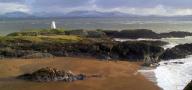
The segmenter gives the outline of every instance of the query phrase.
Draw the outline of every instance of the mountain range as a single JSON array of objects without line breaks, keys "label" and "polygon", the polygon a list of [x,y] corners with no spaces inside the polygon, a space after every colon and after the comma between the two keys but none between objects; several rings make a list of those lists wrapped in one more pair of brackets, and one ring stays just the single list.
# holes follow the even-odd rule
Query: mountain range
[{"label": "mountain range", "polygon": [[[65,13],[67,14],[59,13],[38,13],[30,14],[22,12],[14,12],[6,13],[2,15],[0,15],[0,18],[42,18],[57,17],[166,17],[164,16],[154,16],[156,15],[147,16],[135,15],[126,13],[118,12],[107,12],[91,11],[72,11],[74,12]],[[172,16],[175,17],[192,17],[191,15],[187,15],[189,16]]]},{"label": "mountain range", "polygon": [[2,15],[0,15],[0,18],[40,18],[55,17],[134,17],[139,15],[133,15],[125,13],[117,12],[107,12],[91,11],[72,11],[74,12],[65,13],[67,14],[59,13],[38,13],[30,14],[22,12],[16,12],[6,13]]}]

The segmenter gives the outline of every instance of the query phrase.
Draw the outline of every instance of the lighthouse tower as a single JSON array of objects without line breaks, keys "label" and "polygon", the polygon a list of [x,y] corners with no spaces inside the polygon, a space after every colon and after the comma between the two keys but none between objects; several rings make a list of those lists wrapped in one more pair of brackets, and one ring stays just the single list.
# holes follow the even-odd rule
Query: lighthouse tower
[{"label": "lighthouse tower", "polygon": [[51,25],[51,29],[57,29],[56,26],[56,25],[55,21],[52,21]]}]

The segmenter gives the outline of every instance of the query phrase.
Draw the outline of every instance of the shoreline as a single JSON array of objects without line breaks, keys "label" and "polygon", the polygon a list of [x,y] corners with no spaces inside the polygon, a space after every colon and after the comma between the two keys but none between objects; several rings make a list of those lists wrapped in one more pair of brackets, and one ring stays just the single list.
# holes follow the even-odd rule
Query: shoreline
[{"label": "shoreline", "polygon": [[[140,68],[140,63],[136,62],[132,62],[120,61],[116,62],[110,61],[98,61],[97,59],[89,58],[84,58],[64,57],[55,57],[55,58],[37,59],[23,59],[1,60],[0,73],[4,72],[5,73],[0,75],[1,78],[12,77],[19,75],[23,73],[31,72],[41,67],[52,66],[50,67],[55,67],[61,69],[71,70],[75,72],[82,72],[90,74],[94,73],[98,73],[102,74],[103,78],[93,79],[89,79],[84,81],[80,81],[69,83],[56,82],[52,83],[42,83],[44,84],[38,83],[15,80],[13,80],[10,82],[5,80],[0,82],[1,83],[0,88],[2,90],[9,90],[12,88],[19,90],[25,90],[24,86],[25,87],[28,86],[29,90],[35,90],[39,89],[44,90],[51,90],[55,89],[59,90],[63,89],[70,90],[78,90],[76,89],[83,90],[119,90],[117,89],[126,90],[160,90],[160,88],[153,83],[151,82],[142,75],[136,71]],[[48,87],[44,87],[44,85],[46,86]],[[7,87],[10,86],[12,87]]]},{"label": "shoreline", "polygon": [[[142,69],[144,70],[140,69],[139,72],[140,72],[149,80],[153,82],[163,90],[183,90],[189,83],[192,78],[191,79],[190,69],[192,64],[191,61],[192,56],[188,56],[187,58],[181,59],[176,59],[168,61],[162,61],[160,62],[160,66],[157,67],[152,69]],[[183,64],[176,64],[173,62],[183,62]]]}]

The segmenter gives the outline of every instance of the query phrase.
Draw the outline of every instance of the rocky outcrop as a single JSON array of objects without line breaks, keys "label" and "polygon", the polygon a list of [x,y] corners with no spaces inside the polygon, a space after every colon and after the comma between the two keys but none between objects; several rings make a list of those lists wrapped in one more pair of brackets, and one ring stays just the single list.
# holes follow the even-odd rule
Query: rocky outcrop
[{"label": "rocky outcrop", "polygon": [[152,60],[152,58],[154,59],[158,57],[159,55],[163,50],[164,49],[159,46],[156,46],[155,42],[148,42],[146,41],[142,42],[136,41],[120,42],[112,41],[114,42],[107,41],[103,42],[90,42],[92,43],[87,42],[67,43],[42,43],[20,44],[16,44],[12,46],[5,46],[10,48],[11,49],[1,51],[0,49],[0,55],[7,57],[11,57],[30,58],[42,58],[56,56],[69,56],[74,57],[72,56],[79,57],[96,57],[94,58],[109,60],[114,59],[129,60],[136,61],[140,61],[146,57],[147,54]]},{"label": "rocky outcrop", "polygon": [[159,59],[158,58],[161,53],[163,53],[164,49],[163,51],[163,48],[156,46],[151,45],[138,42],[134,43],[134,42],[129,43],[131,42],[122,42],[124,43],[120,43],[116,45],[112,48],[112,53],[114,53],[118,54],[121,59],[131,60],[142,61],[146,58],[147,58],[152,62],[158,62]]},{"label": "rocky outcrop", "polygon": [[163,46],[169,44],[168,42],[157,40],[153,41],[147,40],[142,40],[138,41],[127,41],[129,42],[133,42],[134,44],[134,42],[146,44],[154,46]]},{"label": "rocky outcrop", "polygon": [[186,90],[192,90],[192,81],[183,89]]},{"label": "rocky outcrop", "polygon": [[9,47],[4,47],[6,48],[0,49],[0,55],[6,58],[20,57],[26,56],[31,54],[38,53],[37,51],[29,50],[23,50],[17,49],[13,49]]},{"label": "rocky outcrop", "polygon": [[57,81],[70,82],[78,80],[82,80],[86,79],[86,75],[82,74],[78,74],[78,75],[75,74],[70,71],[66,71],[60,70],[54,68],[46,67],[47,68],[42,68],[30,74],[26,74],[18,76],[17,78],[19,79],[31,81],[42,82],[48,82]]},{"label": "rocky outcrop", "polygon": [[164,60],[177,59],[186,58],[186,56],[191,55],[192,55],[192,44],[185,44],[181,45],[178,45],[170,49],[168,49],[159,57]]},{"label": "rocky outcrop", "polygon": [[138,29],[134,30],[129,30],[115,31],[103,31],[105,32],[107,36],[114,38],[126,38],[131,39],[146,38],[155,39],[159,39],[162,37],[158,36],[160,35],[156,33],[151,30],[143,29]]},{"label": "rocky outcrop", "polygon": [[115,30],[111,31],[113,30],[85,30],[81,29],[73,30],[69,30],[65,31],[61,30],[48,30],[44,29],[46,30],[34,31],[20,32],[16,32],[8,34],[8,36],[35,36],[42,35],[46,36],[55,35],[75,35],[85,37],[98,38],[103,37],[120,38],[130,39],[147,38],[154,39],[169,38],[173,38],[171,37],[178,38],[182,38],[188,36],[192,36],[192,33],[188,32],[180,31],[176,31],[164,33],[157,33],[151,30],[147,29],[142,29],[126,30],[120,30],[122,31]]},{"label": "rocky outcrop", "polygon": [[104,32],[96,30],[72,30],[68,31],[65,31],[67,35],[76,35],[86,37],[96,38],[105,37],[106,35]]},{"label": "rocky outcrop", "polygon": [[50,58],[55,57],[53,55],[49,53],[45,53],[37,51],[31,50],[22,50],[18,49],[17,51],[17,49],[13,49],[9,47],[9,49],[7,46],[6,48],[0,49],[0,56],[3,58],[11,58],[18,57],[27,59],[40,58]]},{"label": "rocky outcrop", "polygon": [[106,34],[104,32],[100,31],[87,31],[88,34],[87,37],[95,38],[106,37]]},{"label": "rocky outcrop", "polygon": [[89,33],[85,30],[80,29],[78,30],[72,30],[66,31],[64,32],[68,35],[74,35],[83,36],[87,36],[88,34]]},{"label": "rocky outcrop", "polygon": [[192,33],[188,32],[176,31],[172,31],[174,32],[162,33],[160,34],[161,38],[175,38],[173,37],[178,38],[183,38],[187,36],[192,36]]},{"label": "rocky outcrop", "polygon": [[130,30],[114,31],[106,30],[102,31],[105,32],[107,36],[114,38],[122,38],[131,39],[146,38],[154,39],[169,38],[182,38],[188,36],[192,36],[192,33],[188,32],[176,31],[165,33],[156,33],[151,30],[145,29],[136,29],[134,30]]}]

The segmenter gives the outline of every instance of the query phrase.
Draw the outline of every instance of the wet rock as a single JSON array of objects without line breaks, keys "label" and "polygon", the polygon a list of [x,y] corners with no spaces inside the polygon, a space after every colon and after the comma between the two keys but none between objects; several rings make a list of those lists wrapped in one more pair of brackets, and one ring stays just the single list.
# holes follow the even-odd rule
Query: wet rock
[{"label": "wet rock", "polygon": [[185,58],[189,55],[192,55],[192,44],[181,44],[183,45],[178,45],[170,49],[168,49],[159,57],[164,60],[177,59]]},{"label": "wet rock", "polygon": [[145,29],[136,29],[134,30],[128,30],[116,31],[106,30],[102,31],[105,32],[107,36],[114,38],[122,38],[131,39],[146,38],[154,39],[167,38],[175,37],[176,38],[182,38],[188,36],[192,36],[192,33],[188,32],[176,31],[165,33],[156,33],[151,30]]},{"label": "wet rock", "polygon": [[111,59],[119,59],[120,58],[118,54],[116,53],[111,53],[110,56]]},{"label": "wet rock", "polygon": [[192,81],[183,89],[186,90],[192,90]]},{"label": "wet rock", "polygon": [[173,31],[173,32],[166,33],[162,33],[160,34],[161,38],[170,38],[174,37],[179,38],[183,38],[187,36],[192,36],[192,33],[188,32],[177,31]]},{"label": "wet rock", "polygon": [[18,76],[17,78],[19,79],[31,81],[43,82],[47,82],[58,81],[70,82],[78,80],[84,80],[86,79],[86,75],[82,74],[77,75],[73,73],[70,71],[64,71],[53,68],[47,67],[46,68],[42,68],[30,74],[26,74]]},{"label": "wet rock", "polygon": [[184,62],[172,62],[175,64],[184,64]]},{"label": "wet rock", "polygon": [[104,32],[100,31],[87,31],[88,33],[87,37],[96,38],[105,37],[106,35]]},{"label": "wet rock", "polygon": [[109,55],[105,54],[101,54],[96,57],[97,59],[106,60],[110,60],[111,58]]},{"label": "wet rock", "polygon": [[184,64],[184,62],[165,62],[164,65],[168,65],[175,64]]},{"label": "wet rock", "polygon": [[156,59],[158,60],[159,55],[164,51],[163,48],[156,46],[151,45],[137,42],[124,42],[120,43],[116,45],[114,45],[111,51],[113,53],[117,53],[119,57],[119,58],[129,60],[138,61],[136,60],[140,61],[143,61],[146,57],[146,56],[151,60],[156,60]]},{"label": "wet rock", "polygon": [[159,39],[162,37],[158,36],[160,35],[156,33],[151,30],[145,29],[137,29],[133,30],[129,30],[115,31],[107,31],[107,30],[103,32],[105,32],[107,36],[115,38],[124,38],[131,39],[146,38]]}]

